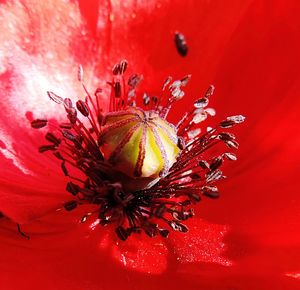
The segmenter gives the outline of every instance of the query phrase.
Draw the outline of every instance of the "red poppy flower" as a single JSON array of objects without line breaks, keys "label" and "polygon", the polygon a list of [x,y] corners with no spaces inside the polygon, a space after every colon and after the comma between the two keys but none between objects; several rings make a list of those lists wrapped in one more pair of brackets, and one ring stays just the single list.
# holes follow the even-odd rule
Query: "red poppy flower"
[{"label": "red poppy flower", "polygon": [[[0,220],[1,277],[0,286],[4,289],[28,288],[33,289],[164,289],[168,287],[175,289],[296,289],[299,285],[300,268],[298,222],[299,224],[298,169],[299,138],[296,131],[299,102],[297,95],[300,86],[298,69],[300,60],[298,1],[233,1],[229,4],[223,1],[75,1],[54,0],[49,2],[21,1],[0,1],[0,16],[2,27],[0,38],[1,133],[0,210],[6,217]],[[173,232],[167,239],[136,234],[125,242],[118,241],[111,227],[99,227],[91,221],[84,224],[77,223],[87,210],[85,205],[71,212],[55,211],[60,204],[72,199],[65,189],[66,181],[56,160],[36,151],[44,139],[43,134],[31,128],[30,121],[40,117],[62,119],[56,105],[49,101],[44,92],[51,90],[64,96],[78,97],[83,93],[77,81],[77,64],[83,65],[88,88],[92,89],[104,84],[114,63],[125,57],[130,63],[129,71],[144,74],[144,80],[140,89],[154,95],[159,93],[161,84],[168,74],[178,78],[191,73],[193,78],[186,90],[186,97],[175,106],[179,115],[213,82],[218,90],[211,101],[220,121],[229,114],[243,113],[247,118],[247,125],[237,129],[241,145],[238,153],[239,159],[235,166],[226,168],[226,173],[230,178],[221,184],[222,198],[213,201],[204,200],[196,207],[197,215],[186,222],[190,230],[187,234]],[[175,32],[184,34],[188,47],[187,56],[180,56],[174,44]],[[30,241],[18,234],[16,223],[30,236]],[[172,115],[171,119],[177,120],[178,116]]]}]

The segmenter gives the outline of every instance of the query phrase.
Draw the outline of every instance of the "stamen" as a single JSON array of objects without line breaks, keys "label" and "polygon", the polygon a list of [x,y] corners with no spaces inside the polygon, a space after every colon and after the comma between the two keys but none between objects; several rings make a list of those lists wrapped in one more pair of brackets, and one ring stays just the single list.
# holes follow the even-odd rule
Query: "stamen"
[{"label": "stamen", "polygon": [[[63,174],[69,179],[65,189],[76,199],[65,203],[62,207],[69,212],[82,204],[95,204],[98,208],[97,212],[84,214],[80,222],[85,222],[88,217],[96,213],[100,225],[114,223],[117,236],[124,241],[132,234],[144,233],[151,237],[158,235],[167,239],[170,232],[167,228],[184,233],[188,231],[184,221],[194,216],[192,206],[200,201],[202,196],[216,198],[220,195],[215,183],[225,178],[221,169],[224,162],[237,160],[236,155],[230,152],[222,152],[216,156],[210,156],[209,150],[221,142],[230,148],[237,148],[238,144],[233,133],[222,131],[243,122],[245,118],[239,115],[229,117],[204,133],[202,123],[216,112],[207,106],[214,91],[212,84],[204,95],[196,100],[190,110],[185,112],[175,127],[166,120],[172,109],[172,105],[184,97],[183,89],[190,79],[190,75],[175,81],[170,77],[163,83],[161,95],[138,94],[137,87],[143,77],[133,73],[126,82],[125,76],[128,64],[124,59],[112,68],[112,80],[108,83],[111,87],[109,111],[105,114],[98,100],[104,91],[98,87],[94,94],[96,100],[91,96],[83,82],[83,68],[78,66],[78,79],[87,97],[84,101],[79,99],[74,107],[70,98],[63,98],[52,92],[47,92],[50,99],[65,108],[67,121],[57,126],[45,119],[37,119],[31,122],[31,126],[36,129],[51,127],[44,137],[50,143],[39,147],[40,152],[50,152],[60,161]],[[184,57],[187,53],[188,49],[183,35],[176,32],[175,41],[179,53]],[[69,175],[76,168],[81,174]],[[141,103],[141,108],[135,105]],[[123,165],[119,167],[121,160]]]},{"label": "stamen", "polygon": [[31,123],[32,128],[39,129],[44,127],[47,126],[48,120],[44,119],[35,119],[37,120],[33,120]]},{"label": "stamen", "polygon": [[50,99],[51,100],[57,103],[58,104],[64,103],[63,102],[63,98],[62,98],[54,93],[49,91],[47,93]]}]

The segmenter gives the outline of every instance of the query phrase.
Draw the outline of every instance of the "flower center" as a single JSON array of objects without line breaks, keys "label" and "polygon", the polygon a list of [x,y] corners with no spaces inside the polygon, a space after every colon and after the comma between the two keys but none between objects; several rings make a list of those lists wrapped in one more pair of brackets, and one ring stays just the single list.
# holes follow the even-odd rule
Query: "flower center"
[{"label": "flower center", "polygon": [[[202,123],[209,115],[214,115],[215,111],[207,106],[214,89],[211,85],[204,97],[196,100],[191,110],[184,114],[177,125],[170,124],[166,119],[174,103],[184,96],[183,88],[189,80],[190,76],[172,82],[170,77],[164,82],[161,97],[151,97],[145,93],[141,98],[137,98],[137,86],[142,78],[134,73],[126,82],[124,74],[127,67],[127,61],[122,61],[113,67],[113,80],[109,83],[112,89],[109,112],[104,115],[99,100],[102,89],[97,89],[93,98],[88,92],[83,82],[82,68],[79,72],[79,79],[87,96],[86,101],[78,100],[75,108],[70,99],[58,96],[52,92],[48,92],[50,99],[64,107],[69,121],[58,125],[44,119],[33,120],[31,124],[33,128],[44,128],[47,124],[50,129],[45,138],[49,143],[40,147],[39,152],[51,152],[60,161],[63,173],[70,179],[65,189],[74,196],[74,200],[63,205],[66,210],[71,210],[84,203],[99,205],[97,211],[87,213],[80,222],[85,222],[88,216],[95,215],[101,225],[112,223],[116,225],[115,231],[121,240],[126,240],[131,234],[144,232],[151,237],[159,234],[164,237],[168,236],[170,228],[176,231],[187,232],[188,228],[182,222],[194,215],[191,205],[200,201],[202,195],[212,198],[218,197],[218,190],[215,183],[225,177],[220,169],[225,160],[236,160],[236,156],[230,151],[211,157],[208,150],[222,142],[230,148],[238,148],[234,134],[222,131],[244,121],[241,115],[229,117],[214,128],[209,128],[201,135]],[[78,170],[71,174],[70,167]],[[78,117],[78,111],[82,116]]]}]

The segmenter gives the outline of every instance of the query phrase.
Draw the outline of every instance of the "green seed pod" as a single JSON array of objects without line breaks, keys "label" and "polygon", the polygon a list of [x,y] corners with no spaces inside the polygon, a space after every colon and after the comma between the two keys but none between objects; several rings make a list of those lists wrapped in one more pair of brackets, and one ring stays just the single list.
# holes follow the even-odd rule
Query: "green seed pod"
[{"label": "green seed pod", "polygon": [[130,177],[136,178],[145,177],[154,179],[164,175],[174,163],[180,151],[179,147],[177,146],[178,142],[176,128],[165,120],[161,118],[158,114],[152,111],[146,111],[136,108],[131,108],[125,111],[121,111],[107,114],[103,121],[103,125],[99,140],[100,149],[105,159],[114,166],[115,169],[120,171]]}]

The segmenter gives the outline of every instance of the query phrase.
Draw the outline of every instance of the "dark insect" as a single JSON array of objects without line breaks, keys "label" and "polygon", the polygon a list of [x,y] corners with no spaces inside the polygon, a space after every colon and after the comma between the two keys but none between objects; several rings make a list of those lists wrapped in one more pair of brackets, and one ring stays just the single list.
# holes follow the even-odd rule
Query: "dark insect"
[{"label": "dark insect", "polygon": [[174,37],[176,47],[179,54],[184,57],[186,56],[188,52],[188,48],[185,37],[182,33],[176,32],[175,35],[175,39]]},{"label": "dark insect", "polygon": [[115,230],[116,233],[121,240],[124,241],[127,239],[128,235],[127,231],[121,226],[118,226]]}]

